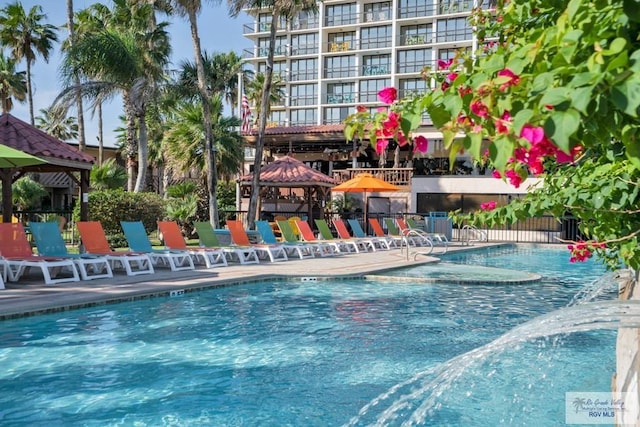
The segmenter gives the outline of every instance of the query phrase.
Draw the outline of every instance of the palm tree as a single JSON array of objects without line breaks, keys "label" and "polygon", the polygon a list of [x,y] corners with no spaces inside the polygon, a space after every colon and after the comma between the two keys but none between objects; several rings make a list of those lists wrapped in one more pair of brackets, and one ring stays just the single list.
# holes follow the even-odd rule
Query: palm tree
[{"label": "palm tree", "polygon": [[[84,151],[86,147],[86,139],[85,130],[84,113],[83,100],[79,90],[78,89],[76,96],[77,124],[78,132],[78,144],[80,151]],[[75,40],[74,16],[73,9],[73,0],[67,0],[67,26],[69,35],[68,40],[70,45],[73,45]],[[80,86],[80,76],[76,75],[74,78],[74,82],[77,88]],[[99,164],[102,162],[102,154],[100,151]]]},{"label": "palm tree", "polygon": [[197,17],[201,10],[202,6],[202,0],[173,0],[173,4],[176,12],[182,16],[186,16],[189,22],[194,53],[194,57],[197,74],[198,87],[202,103],[203,113],[203,123],[205,134],[205,157],[207,160],[207,182],[209,209],[209,216],[210,222],[216,229],[219,225],[218,218],[218,212],[216,191],[217,181],[217,175],[214,144],[212,130],[210,103],[211,95],[207,85],[197,22]]},{"label": "palm tree", "polygon": [[[273,80],[273,60],[275,52],[277,27],[281,18],[292,19],[301,11],[317,11],[317,0],[227,0],[231,16],[236,17],[245,9],[253,10],[268,9],[271,13],[271,20],[269,45],[266,63],[266,71],[259,110],[265,112],[269,111],[271,88]],[[261,188],[259,179],[264,148],[264,136],[267,124],[267,114],[262,114],[259,118],[258,134],[256,143],[252,187],[248,211],[248,228],[253,228],[258,213],[257,208]]]},{"label": "palm tree", "polygon": [[[76,70],[82,70],[85,80],[80,89],[82,94],[101,101],[118,93],[122,95],[125,116],[127,121],[127,143],[125,149],[129,177],[128,190],[137,192],[144,191],[146,184],[146,175],[148,160],[148,147],[146,121],[147,105],[158,93],[158,86],[165,78],[165,68],[168,63],[170,52],[169,38],[166,29],[167,23],[155,24],[151,18],[154,13],[150,6],[130,9],[126,0],[115,0],[116,9],[112,13],[113,17],[101,31],[86,34],[67,50],[63,63],[63,74],[70,83]],[[57,102],[69,102],[75,93],[75,86],[69,86],[59,96]],[[133,179],[135,174],[136,150],[138,164],[135,185]]]},{"label": "palm tree", "polygon": [[13,107],[13,99],[24,103],[27,93],[27,87],[25,73],[24,71],[16,71],[16,61],[10,58],[5,57],[1,50],[0,52],[0,100],[3,114],[11,111]]},{"label": "palm tree", "polygon": [[19,61],[25,58],[26,66],[27,92],[29,105],[31,125],[35,125],[32,84],[31,67],[39,53],[47,63],[54,42],[57,42],[56,27],[50,24],[41,23],[47,17],[42,12],[42,7],[38,5],[31,8],[27,14],[20,2],[16,1],[4,7],[0,12],[0,42],[11,49],[12,57]]},{"label": "palm tree", "polygon": [[[164,140],[167,157],[174,169],[185,172],[191,170],[205,171],[207,166],[203,155],[205,151],[205,132],[203,126],[202,109],[198,103],[185,101],[178,105],[173,116],[168,122]],[[240,171],[243,160],[242,138],[235,129],[241,124],[237,117],[222,117],[223,107],[221,97],[218,93],[213,98],[211,107],[212,117],[212,128],[211,132],[216,142],[216,149],[219,154],[216,158],[217,163],[216,170],[224,177],[229,180]]]},{"label": "palm tree", "polygon": [[[251,104],[255,106],[253,111],[257,118],[255,119],[259,122],[261,114],[261,102],[262,92],[264,87],[265,77],[264,73],[257,73],[254,78],[245,87],[245,92]],[[276,75],[272,78],[271,92],[269,97],[269,101],[265,115],[269,117],[271,110],[271,105],[276,103],[284,99],[285,94],[281,77]]]},{"label": "palm tree", "polygon": [[117,164],[113,158],[106,160],[102,165],[93,165],[90,175],[90,179],[91,185],[94,190],[121,189],[127,183],[127,174],[125,169],[121,166]]},{"label": "palm tree", "polygon": [[40,109],[40,115],[36,117],[37,123],[37,127],[49,134],[63,141],[67,141],[75,139],[78,137],[79,127],[76,118],[71,116],[66,117],[64,109],[52,107],[48,109]]}]

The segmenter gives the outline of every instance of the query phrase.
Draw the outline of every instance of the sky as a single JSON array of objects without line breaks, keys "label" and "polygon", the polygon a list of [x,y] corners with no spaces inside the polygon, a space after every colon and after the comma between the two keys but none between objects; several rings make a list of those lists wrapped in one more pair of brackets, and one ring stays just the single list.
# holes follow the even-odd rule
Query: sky
[{"label": "sky", "polygon": [[[243,50],[252,47],[251,42],[242,35],[243,25],[252,22],[252,18],[244,14],[235,19],[230,17],[224,1],[214,6],[215,2],[203,1],[203,9],[198,22],[202,49],[210,53],[221,53],[234,51],[241,56]],[[61,89],[58,77],[58,69],[62,58],[56,44],[56,50],[51,52],[48,64],[39,56],[32,67],[32,77],[34,105],[34,113],[37,118],[40,109],[49,107]],[[176,69],[182,61],[193,61],[193,50],[189,26],[185,18],[177,17],[169,19],[165,16],[159,16],[163,20],[168,20],[171,24],[168,29],[171,37],[172,49],[172,69]],[[66,28],[66,0],[20,0],[27,14],[32,6],[40,5],[46,17],[44,21],[53,25],[63,27],[58,34],[59,41],[65,40],[68,36]],[[118,116],[122,114],[122,101],[117,97],[103,108],[103,122],[105,146],[115,146],[114,128],[122,126]],[[91,116],[90,111],[85,111],[86,141],[88,145],[97,145],[97,120]],[[28,102],[23,104],[15,103],[11,114],[26,122],[30,122]],[[86,0],[74,0],[74,10],[84,9],[97,2],[110,6],[112,1]],[[0,0],[0,7],[4,8],[15,0]],[[16,69],[27,70],[23,61]],[[75,109],[70,113],[75,115]]]}]

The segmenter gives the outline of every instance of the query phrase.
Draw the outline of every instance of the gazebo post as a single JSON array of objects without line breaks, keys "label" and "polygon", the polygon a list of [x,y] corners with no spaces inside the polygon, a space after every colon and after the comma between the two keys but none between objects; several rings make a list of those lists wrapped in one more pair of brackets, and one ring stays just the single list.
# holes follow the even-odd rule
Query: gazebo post
[{"label": "gazebo post", "polygon": [[81,193],[80,208],[80,221],[88,221],[88,208],[89,204],[88,201],[90,178],[90,171],[85,169],[80,171],[80,189]]}]

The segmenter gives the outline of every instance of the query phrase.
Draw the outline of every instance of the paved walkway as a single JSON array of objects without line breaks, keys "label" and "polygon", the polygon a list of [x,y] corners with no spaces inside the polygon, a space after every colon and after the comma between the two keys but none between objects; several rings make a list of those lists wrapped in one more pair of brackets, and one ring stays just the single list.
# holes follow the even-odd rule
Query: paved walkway
[{"label": "paved walkway", "polygon": [[[48,312],[155,296],[165,296],[174,291],[190,291],[245,282],[294,277],[360,277],[369,273],[437,261],[437,253],[441,250],[437,247],[431,257],[421,255],[414,260],[416,249],[412,248],[408,260],[406,252],[397,249],[367,253],[356,253],[333,257],[306,259],[292,259],[282,262],[247,265],[232,264],[228,266],[208,269],[200,267],[193,271],[172,272],[163,268],[157,268],[155,274],[130,277],[119,271],[115,272],[113,279],[101,279],[52,285],[44,285],[39,269],[32,269],[32,273],[19,281],[6,283],[6,289],[0,291],[0,319],[39,314]],[[483,245],[477,245],[472,247],[451,245],[450,251],[465,250]]]}]

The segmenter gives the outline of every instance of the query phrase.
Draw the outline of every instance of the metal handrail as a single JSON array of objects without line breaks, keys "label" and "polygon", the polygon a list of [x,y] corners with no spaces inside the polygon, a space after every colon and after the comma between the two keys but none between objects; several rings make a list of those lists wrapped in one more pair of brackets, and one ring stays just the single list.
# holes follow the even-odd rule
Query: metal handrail
[{"label": "metal handrail", "polygon": [[[465,225],[461,230],[460,234],[460,238],[464,244],[468,245],[472,242],[484,242],[488,241],[488,237],[486,231],[480,230],[474,226],[470,225]],[[471,237],[472,233],[476,235],[476,238],[472,239]],[[466,239],[463,238],[466,237]]]}]

